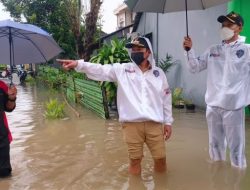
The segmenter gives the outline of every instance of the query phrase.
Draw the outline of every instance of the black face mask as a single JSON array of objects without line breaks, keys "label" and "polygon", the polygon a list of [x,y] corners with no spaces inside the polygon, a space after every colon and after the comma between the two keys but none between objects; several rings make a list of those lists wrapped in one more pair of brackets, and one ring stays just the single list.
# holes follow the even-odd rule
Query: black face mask
[{"label": "black face mask", "polygon": [[131,52],[131,57],[134,62],[138,65],[140,65],[144,60],[144,53],[142,52],[133,52],[132,54]]}]

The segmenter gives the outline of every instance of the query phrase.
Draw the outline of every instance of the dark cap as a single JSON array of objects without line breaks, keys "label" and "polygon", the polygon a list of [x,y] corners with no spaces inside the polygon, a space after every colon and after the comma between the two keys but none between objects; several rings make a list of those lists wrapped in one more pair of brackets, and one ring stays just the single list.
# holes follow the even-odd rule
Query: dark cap
[{"label": "dark cap", "polygon": [[141,37],[136,37],[138,38],[133,39],[131,42],[126,44],[125,46],[126,48],[130,48],[135,47],[135,46],[149,49],[148,43],[147,42],[145,38]]},{"label": "dark cap", "polygon": [[218,22],[223,23],[225,21],[231,21],[229,22],[239,25],[237,26],[242,26],[244,25],[244,21],[242,17],[237,13],[233,12],[231,12],[225,16],[223,15],[219,16],[217,19]]}]

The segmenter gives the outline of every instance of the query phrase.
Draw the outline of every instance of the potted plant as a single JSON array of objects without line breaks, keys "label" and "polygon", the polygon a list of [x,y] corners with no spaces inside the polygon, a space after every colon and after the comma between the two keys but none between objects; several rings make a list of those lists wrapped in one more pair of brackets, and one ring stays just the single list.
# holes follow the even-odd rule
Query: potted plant
[{"label": "potted plant", "polygon": [[193,100],[185,100],[185,104],[186,110],[190,111],[194,111],[195,109],[195,104],[191,101]]},{"label": "potted plant", "polygon": [[182,96],[182,90],[184,89],[180,88],[175,88],[172,94],[172,103],[175,108],[182,109],[184,108],[185,103]]}]

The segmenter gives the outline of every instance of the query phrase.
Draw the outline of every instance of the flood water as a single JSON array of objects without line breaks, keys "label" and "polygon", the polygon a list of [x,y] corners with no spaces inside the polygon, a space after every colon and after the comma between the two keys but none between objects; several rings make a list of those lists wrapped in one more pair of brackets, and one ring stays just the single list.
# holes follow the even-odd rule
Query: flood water
[{"label": "flood water", "polygon": [[[8,115],[9,123],[13,136],[14,140],[11,145],[11,160],[13,171],[12,177],[4,179],[0,179],[0,190],[120,190],[249,190],[250,186],[250,140],[250,122],[247,120],[246,137],[246,144],[247,160],[249,168],[243,172],[230,167],[230,161],[223,163],[217,163],[213,164],[209,162],[208,151],[208,137],[205,117],[205,113],[201,111],[194,113],[186,113],[185,110],[174,110],[174,116],[175,120],[171,139],[166,142],[168,170],[166,174],[154,174],[153,169],[152,160],[147,149],[146,149],[142,164],[142,174],[140,177],[130,176],[127,171],[128,167],[127,150],[123,141],[121,128],[116,119],[106,120],[101,119],[89,110],[77,108],[80,113],[79,119],[67,105],[66,110],[67,117],[61,120],[49,121],[44,118],[44,102],[48,101],[49,97],[54,97],[58,96],[56,93],[46,90],[48,88],[33,86],[28,86],[24,87],[18,86],[18,93],[17,106],[16,110]],[[59,97],[62,102],[63,98]]]}]

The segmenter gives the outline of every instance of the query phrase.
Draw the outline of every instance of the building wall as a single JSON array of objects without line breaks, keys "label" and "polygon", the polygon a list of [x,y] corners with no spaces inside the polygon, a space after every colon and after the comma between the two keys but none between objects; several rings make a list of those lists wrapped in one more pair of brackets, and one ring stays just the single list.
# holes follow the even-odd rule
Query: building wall
[{"label": "building wall", "polygon": [[[184,97],[193,100],[195,104],[201,107],[205,107],[205,103],[204,99],[206,88],[206,71],[203,71],[197,74],[193,74],[189,72],[186,64],[183,47],[182,48],[183,38],[186,34],[185,21],[185,12],[172,13],[158,14],[158,28],[157,25],[157,13],[145,13],[142,17],[137,32],[143,35],[150,33],[153,33],[152,43],[155,55],[157,55],[157,48],[159,60],[165,58],[167,52],[168,53],[173,56],[174,60],[178,60],[180,63],[172,67],[167,74],[167,76],[171,89],[178,87],[183,87]],[[211,45],[220,42],[219,30],[221,26],[217,21],[217,17],[227,13],[227,5],[223,4],[215,7],[204,10],[192,11],[188,11],[189,25],[189,35],[193,40],[193,47],[198,55],[202,53]]]},{"label": "building wall", "polygon": [[[133,23],[134,15],[130,12],[132,11],[127,10],[123,10],[118,14],[117,15],[117,29],[119,29],[132,24]],[[121,26],[121,22],[123,23]]]},{"label": "building wall", "polygon": [[117,29],[119,29],[123,27],[125,27],[126,17],[125,11],[121,12],[118,16],[117,14]]},{"label": "building wall", "polygon": [[127,10],[125,13],[125,26],[132,24],[132,13],[131,12]]},{"label": "building wall", "polygon": [[132,24],[133,22],[133,21],[135,14],[131,12],[128,8],[126,4],[122,3],[124,4],[119,5],[114,11],[114,13],[117,17],[117,29],[120,29],[127,26]]}]

